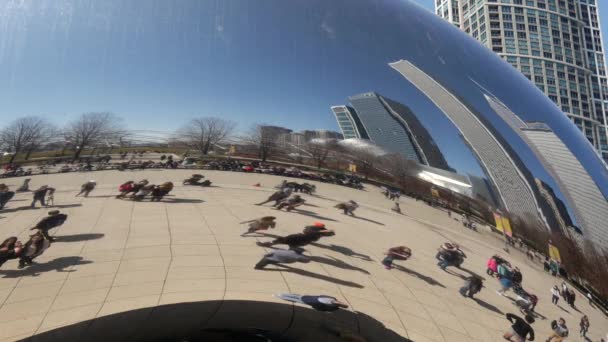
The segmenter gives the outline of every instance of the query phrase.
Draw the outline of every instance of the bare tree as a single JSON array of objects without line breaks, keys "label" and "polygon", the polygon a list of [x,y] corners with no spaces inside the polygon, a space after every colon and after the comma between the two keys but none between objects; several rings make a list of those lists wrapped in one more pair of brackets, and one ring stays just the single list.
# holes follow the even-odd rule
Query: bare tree
[{"label": "bare tree", "polygon": [[49,142],[55,132],[52,125],[45,119],[37,117],[23,117],[15,120],[0,131],[0,144],[6,147],[9,151],[13,153],[9,161],[11,164],[18,154],[24,151],[28,152],[27,157],[35,149]]},{"label": "bare tree", "polygon": [[177,135],[176,140],[179,141],[189,148],[199,151],[201,154],[206,155],[212,147],[225,141],[233,131],[236,126],[235,122],[214,117],[203,117],[194,119],[177,131]]},{"label": "bare tree", "polygon": [[118,119],[113,114],[104,112],[94,112],[92,113],[85,113],[75,120],[67,125],[65,129],[65,135],[72,145],[75,146],[75,151],[74,159],[78,159],[84,148],[98,145],[113,140],[122,135],[118,123]]},{"label": "bare tree", "polygon": [[242,139],[243,143],[255,146],[258,152],[258,156],[262,161],[266,161],[270,156],[277,152],[278,148],[279,148],[278,144],[279,132],[271,127],[263,124],[255,124],[251,129]]},{"label": "bare tree", "polygon": [[304,145],[304,149],[310,156],[316,167],[319,169],[324,166],[326,161],[330,155],[335,149],[335,144],[329,141],[321,139],[313,139]]}]

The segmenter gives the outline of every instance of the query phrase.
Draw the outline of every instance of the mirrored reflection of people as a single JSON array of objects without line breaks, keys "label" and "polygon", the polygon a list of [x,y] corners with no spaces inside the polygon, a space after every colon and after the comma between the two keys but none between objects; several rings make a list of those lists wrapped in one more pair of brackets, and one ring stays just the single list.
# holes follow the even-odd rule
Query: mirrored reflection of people
[{"label": "mirrored reflection of people", "polygon": [[350,200],[346,202],[339,203],[334,207],[341,210],[343,210],[343,214],[347,215],[354,216],[354,211],[358,208],[358,204],[354,201]]},{"label": "mirrored reflection of people", "polygon": [[7,203],[14,197],[15,193],[16,192],[10,191],[10,190],[8,186],[4,184],[0,184],[0,210],[2,210]]},{"label": "mirrored reflection of people", "polygon": [[303,304],[311,306],[314,309],[318,311],[331,312],[341,309],[348,308],[348,306],[346,303],[342,302],[334,297],[323,295],[314,296],[308,295],[303,295],[287,293],[275,295],[279,298],[291,302]]},{"label": "mirrored reflection of people", "polygon": [[172,182],[165,182],[160,185],[153,188],[152,193],[152,197],[151,201],[155,201],[159,202],[160,201],[167,195],[171,192],[174,186]]},{"label": "mirrored reflection of people", "polygon": [[460,267],[463,262],[466,256],[463,251],[460,250],[460,246],[456,243],[446,242],[440,246],[436,258],[439,262],[437,264],[441,269],[445,271],[448,266]]},{"label": "mirrored reflection of people", "polygon": [[510,313],[506,313],[506,318],[512,323],[511,330],[507,332],[503,335],[503,338],[508,341],[517,342],[534,341],[535,337],[534,335],[534,331],[530,324],[534,323],[534,317],[530,315],[525,315],[525,320],[518,316]]},{"label": "mirrored reflection of people", "polygon": [[317,241],[322,237],[328,237],[336,235],[334,231],[326,228],[325,224],[320,222],[316,222],[313,226],[309,226],[305,227],[303,233],[292,234],[282,237],[278,237],[274,240],[269,242],[260,242],[256,243],[260,246],[269,247],[279,244],[288,245],[289,249],[293,249],[298,250],[307,245],[313,242]]},{"label": "mirrored reflection of people", "polygon": [[254,270],[255,269],[259,270],[270,264],[290,264],[299,262],[304,263],[308,263],[311,259],[307,256],[303,254],[304,250],[300,249],[291,249],[287,250],[277,249],[269,253],[265,254],[263,258],[254,266]]},{"label": "mirrored reflection of people", "polygon": [[465,282],[464,286],[459,289],[460,294],[464,297],[474,298],[473,297],[474,295],[480,292],[483,287],[483,281],[480,277],[474,276],[469,276],[465,281]]},{"label": "mirrored reflection of people", "polygon": [[32,264],[33,260],[44,253],[44,251],[50,247],[51,243],[47,238],[46,240],[40,230],[33,235],[31,235],[29,240],[24,246],[23,251],[21,254],[18,268],[21,269]]},{"label": "mirrored reflection of people", "polygon": [[260,231],[267,230],[270,228],[276,228],[276,217],[272,216],[266,216],[258,219],[241,222],[241,224],[248,223],[248,230],[240,236],[245,236],[245,235],[254,233]]},{"label": "mirrored reflection of people", "polygon": [[289,212],[294,209],[302,205],[307,201],[298,194],[295,194],[290,197],[284,200],[280,201],[276,209],[280,210],[284,208]]},{"label": "mirrored reflection of people", "polygon": [[0,267],[7,261],[13,259],[19,258],[23,250],[23,246],[21,242],[17,237],[9,237],[3,241],[0,245]]},{"label": "mirrored reflection of people", "polygon": [[75,197],[82,195],[87,198],[90,193],[90,192],[94,190],[96,186],[96,181],[92,180],[91,180],[85,183],[81,186],[81,190]]},{"label": "mirrored reflection of people", "polygon": [[555,320],[551,322],[551,327],[553,331],[546,341],[549,342],[560,342],[564,340],[569,335],[569,331],[564,318],[559,318],[559,320],[555,321]]},{"label": "mirrored reflection of people", "polygon": [[552,303],[556,305],[557,305],[560,297],[560,292],[556,284],[551,290],[552,298]]},{"label": "mirrored reflection of people", "polygon": [[286,199],[292,194],[293,190],[292,188],[286,187],[282,189],[277,191],[270,196],[264,201],[256,204],[257,206],[261,205],[274,201],[273,207],[274,207],[278,206],[281,201]]},{"label": "mirrored reflection of people", "polygon": [[588,331],[590,324],[587,315],[584,315],[581,319],[580,324],[579,322],[580,328],[580,337],[586,338],[586,335]]},{"label": "mirrored reflection of people", "polygon": [[411,249],[405,246],[398,246],[390,248],[386,253],[386,257],[382,260],[382,264],[383,264],[385,268],[389,270],[393,268],[393,264],[394,260],[406,260],[410,258],[412,254]]},{"label": "mirrored reflection of people", "polygon": [[52,197],[55,191],[55,189],[47,185],[43,185],[38,189],[33,192],[33,200],[31,204],[31,208],[35,208],[36,202],[40,202],[41,206],[47,206],[46,200],[47,196]]},{"label": "mirrored reflection of people", "polygon": [[48,216],[44,218],[40,221],[33,227],[29,230],[38,230],[42,234],[44,238],[54,242],[55,238],[51,237],[48,232],[52,229],[60,226],[64,224],[68,217],[66,214],[62,214],[59,210],[53,210],[48,212]]}]

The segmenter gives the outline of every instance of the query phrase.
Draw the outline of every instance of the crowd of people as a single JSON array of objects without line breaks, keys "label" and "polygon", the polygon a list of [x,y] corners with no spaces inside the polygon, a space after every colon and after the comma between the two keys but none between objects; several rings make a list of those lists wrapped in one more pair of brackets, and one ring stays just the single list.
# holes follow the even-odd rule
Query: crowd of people
[{"label": "crowd of people", "polygon": [[[511,329],[503,334],[504,340],[515,341],[535,340],[533,325],[537,316],[535,310],[539,300],[537,296],[523,288],[523,275],[518,267],[513,267],[509,261],[497,254],[488,259],[486,271],[487,275],[496,279],[499,287],[497,293],[503,296],[512,290],[517,297],[514,301],[524,318],[511,313],[506,314],[506,318],[511,324]],[[257,245],[268,249],[254,267],[257,270],[262,270],[271,265],[282,267],[290,264],[314,262],[314,258],[307,254],[306,247],[323,239],[335,237],[337,233],[322,222],[316,222],[311,225],[305,226],[301,232],[282,236],[275,236],[269,241],[258,241]],[[55,239],[49,232],[65,223],[69,217],[58,210],[52,210],[31,229],[33,233],[24,244],[15,235],[5,239],[0,246],[0,266],[10,259],[19,259],[19,269],[29,266],[52,245]],[[272,207],[278,210],[285,209],[288,213],[308,203],[303,195],[313,196],[317,190],[313,184],[307,183],[290,182],[285,180],[276,187],[276,191],[265,200],[255,205],[262,205],[273,202]],[[174,184],[168,181],[158,185],[151,184],[147,179],[136,181],[129,180],[118,187],[117,199],[160,201],[173,190]],[[281,299],[310,306],[315,310],[332,312],[349,306],[334,297],[323,295],[306,295],[283,293],[276,296]],[[440,245],[436,254],[437,266],[446,272],[448,267],[461,268],[467,257],[459,244],[449,241]],[[277,216],[265,216],[256,219],[240,222],[247,225],[247,229],[241,236],[265,237],[267,231],[277,226]],[[395,261],[406,261],[411,258],[413,253],[411,248],[403,245],[398,245],[387,249],[380,263],[385,269],[402,268]],[[32,191],[32,208],[39,204],[44,207],[53,205],[55,189],[46,184]],[[484,288],[484,278],[475,275],[464,278],[464,285],[457,290],[463,297],[472,298]],[[561,298],[574,309],[576,292],[563,283],[559,288],[556,284],[551,290],[553,304],[557,305]],[[569,333],[565,320],[561,318],[551,322],[552,334],[546,341],[562,341]],[[208,187],[212,183],[200,174],[194,174],[182,181],[182,185]],[[345,215],[354,216],[359,204],[351,199],[333,206]],[[0,210],[16,195],[6,184],[0,184]],[[401,214],[399,203],[400,192],[383,189],[384,196],[395,203],[390,211]],[[76,196],[88,197],[96,188],[98,182],[91,180],[83,184]],[[585,337],[590,326],[588,317],[584,315],[580,322],[580,336]],[[16,191],[21,192],[29,191],[30,180],[26,179]],[[274,246],[286,246],[281,249]]]}]

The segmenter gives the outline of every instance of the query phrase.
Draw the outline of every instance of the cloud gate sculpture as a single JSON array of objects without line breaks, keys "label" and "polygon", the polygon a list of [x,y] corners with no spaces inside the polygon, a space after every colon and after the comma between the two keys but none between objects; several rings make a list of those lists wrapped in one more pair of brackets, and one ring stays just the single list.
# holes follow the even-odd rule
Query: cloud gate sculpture
[{"label": "cloud gate sculpture", "polygon": [[[585,312],[598,328],[608,321],[599,309],[608,293],[601,279],[608,274],[608,167],[580,130],[546,95],[510,64],[460,30],[410,0],[263,1],[211,0],[157,1],[25,1],[0,4],[0,128],[0,228],[2,244],[0,264],[0,340],[161,341],[432,341],[496,339],[511,328],[504,315],[516,310],[505,298],[488,293],[513,288],[520,317],[543,314],[551,321],[564,314],[543,300],[530,310],[532,296],[548,297],[556,275],[576,282],[571,291],[591,299],[566,316],[573,327]],[[526,281],[507,286],[482,273],[493,254],[510,260],[509,275],[523,271]],[[486,289],[473,301],[462,298],[475,281],[483,279]],[[502,318],[505,327],[498,327],[486,317]],[[551,329],[536,322],[537,336]],[[575,91],[579,84],[564,84],[564,91]]]}]

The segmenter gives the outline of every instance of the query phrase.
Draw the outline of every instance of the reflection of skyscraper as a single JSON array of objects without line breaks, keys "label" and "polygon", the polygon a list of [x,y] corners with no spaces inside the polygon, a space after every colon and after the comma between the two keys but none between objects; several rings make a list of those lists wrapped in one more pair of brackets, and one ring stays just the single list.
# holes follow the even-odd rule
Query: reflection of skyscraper
[{"label": "reflection of skyscraper", "polygon": [[368,139],[368,135],[359,118],[353,108],[346,106],[332,106],[331,109],[335,116],[341,131],[343,135],[344,139],[360,138],[361,139]]},{"label": "reflection of skyscraper", "polygon": [[536,177],[535,182],[541,195],[545,200],[553,212],[560,230],[572,238],[572,234],[570,234],[570,228],[568,227],[573,227],[573,223],[567,210],[566,206],[563,201],[558,198],[555,193],[553,189],[547,184]]},{"label": "reflection of skyscraper", "polygon": [[422,124],[409,107],[384,97],[381,97],[398,115],[397,119],[401,120],[403,125],[406,126],[412,137],[414,143],[424,164],[437,168],[449,171],[455,171],[450,168],[442,153],[427,129]]},{"label": "reflection of skyscraper", "polygon": [[[530,123],[522,120],[499,100],[491,96],[485,95],[486,99],[494,110],[531,148],[537,158],[558,184],[568,203],[573,210],[577,223],[582,229],[584,237],[593,241],[602,248],[608,249],[608,206],[608,202],[592,179],[576,157],[553,131],[545,123]],[[567,235],[571,235],[567,230]]]},{"label": "reflection of skyscraper", "polygon": [[452,23],[493,51],[521,72],[552,100],[574,123],[601,154],[604,160],[608,161],[608,107],[605,101],[607,94],[607,78],[598,11],[599,0],[537,1],[511,1],[479,0],[475,2],[464,0],[435,0],[436,14]]},{"label": "reflection of skyscraper", "polygon": [[[410,133],[408,129],[398,117],[396,110],[382,97],[375,93],[371,92],[352,96],[349,99],[372,142],[391,152],[400,154],[407,159],[422,162],[421,158]],[[396,102],[392,101],[393,105]]]},{"label": "reflection of skyscraper", "polygon": [[494,136],[480,120],[462,102],[432,78],[409,62],[404,60],[389,64],[400,73],[423,93],[453,122],[478,158],[482,167],[496,188],[506,210],[512,214],[532,223],[547,226],[539,208],[532,188],[516,165],[514,161]]}]

